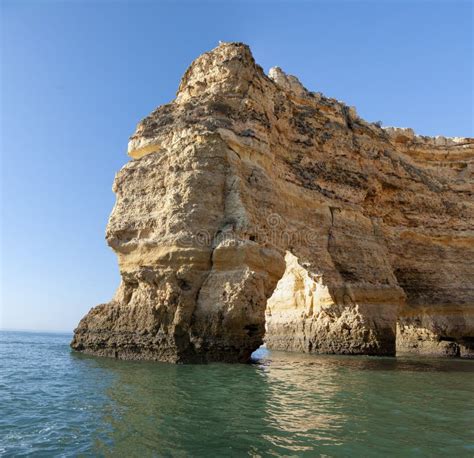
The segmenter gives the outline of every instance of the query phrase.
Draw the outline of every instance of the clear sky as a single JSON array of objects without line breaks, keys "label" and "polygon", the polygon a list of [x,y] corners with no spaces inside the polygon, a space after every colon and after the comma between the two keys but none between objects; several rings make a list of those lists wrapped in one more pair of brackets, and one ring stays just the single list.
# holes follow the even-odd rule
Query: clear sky
[{"label": "clear sky", "polygon": [[115,172],[127,161],[126,144],[137,122],[157,106],[173,99],[182,74],[194,58],[223,41],[243,41],[250,45],[256,59],[266,71],[275,64],[298,76],[306,87],[356,106],[360,115],[370,121],[381,120],[384,125],[408,126],[423,135],[473,136],[473,3],[469,1],[289,1],[168,1],[41,1],[1,0],[1,226],[2,234],[0,327],[20,329],[71,330],[90,307],[110,300],[119,282],[116,258],[104,241],[105,224],[115,201],[111,188]]}]

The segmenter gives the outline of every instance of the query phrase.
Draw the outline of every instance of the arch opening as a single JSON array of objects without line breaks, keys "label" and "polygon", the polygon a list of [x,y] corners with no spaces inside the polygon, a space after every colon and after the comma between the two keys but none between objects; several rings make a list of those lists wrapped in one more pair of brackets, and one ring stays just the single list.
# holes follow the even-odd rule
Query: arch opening
[{"label": "arch opening", "polygon": [[387,318],[382,311],[377,316],[375,311],[381,307],[375,304],[358,303],[352,294],[338,294],[338,290],[347,290],[346,286],[326,285],[322,274],[312,272],[303,266],[296,256],[287,250],[285,257],[286,268],[267,303],[265,313],[265,324],[264,347],[271,350],[294,351],[309,353],[395,355],[395,317]]}]

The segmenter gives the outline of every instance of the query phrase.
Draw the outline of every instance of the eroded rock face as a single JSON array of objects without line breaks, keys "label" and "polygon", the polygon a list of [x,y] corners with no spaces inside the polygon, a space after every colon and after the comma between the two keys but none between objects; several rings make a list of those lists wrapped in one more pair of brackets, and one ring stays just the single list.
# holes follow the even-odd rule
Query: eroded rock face
[{"label": "eroded rock face", "polygon": [[72,348],[89,353],[128,359],[149,359],[175,362],[246,361],[265,338],[269,348],[332,353],[394,355],[397,350],[442,355],[472,356],[474,329],[473,175],[474,139],[416,136],[411,129],[383,128],[359,119],[355,110],[336,100],[307,91],[297,79],[273,68],[267,77],[254,60],[247,45],[227,42],[198,58],[185,73],[174,102],[160,107],[140,123],[129,144],[130,162],[117,174],[113,189],[118,197],[107,227],[106,239],[117,254],[122,282],[112,302],[93,308],[76,328]]}]

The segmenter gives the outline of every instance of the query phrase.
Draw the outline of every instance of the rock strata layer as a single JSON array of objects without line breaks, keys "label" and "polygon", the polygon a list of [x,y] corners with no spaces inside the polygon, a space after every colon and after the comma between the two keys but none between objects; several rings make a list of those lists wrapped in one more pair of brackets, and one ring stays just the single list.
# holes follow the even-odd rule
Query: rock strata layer
[{"label": "rock strata layer", "polygon": [[106,240],[118,256],[122,284],[111,302],[95,307],[79,322],[71,347],[87,353],[127,359],[148,359],[174,362],[245,361],[264,339],[270,348],[323,353],[393,355],[397,352],[473,357],[474,341],[474,203],[473,199],[474,139],[416,136],[411,129],[385,128],[363,121],[352,107],[304,88],[298,80],[275,67],[267,76],[255,62],[246,44],[225,43],[195,60],[182,78],[175,101],[160,107],[140,122],[128,145],[131,159],[116,176],[113,188],[117,199],[106,230]]}]

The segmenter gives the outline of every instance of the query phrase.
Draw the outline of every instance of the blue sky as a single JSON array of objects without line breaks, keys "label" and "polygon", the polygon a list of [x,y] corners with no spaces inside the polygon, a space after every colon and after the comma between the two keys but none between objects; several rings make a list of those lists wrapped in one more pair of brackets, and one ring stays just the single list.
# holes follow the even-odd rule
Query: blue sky
[{"label": "blue sky", "polygon": [[173,99],[182,74],[194,58],[217,45],[219,40],[248,42],[256,59],[266,71],[274,64],[299,77],[306,87],[356,106],[361,116],[370,121],[381,120],[384,125],[408,126],[425,135],[473,136],[473,14],[471,1],[300,1],[189,1],[185,2],[1,0],[1,201],[2,205],[1,300],[0,328],[70,331],[91,307],[110,300],[120,281],[115,256],[104,241],[105,224],[115,201],[111,188],[115,172],[127,161],[126,144],[138,121],[158,106]]}]

